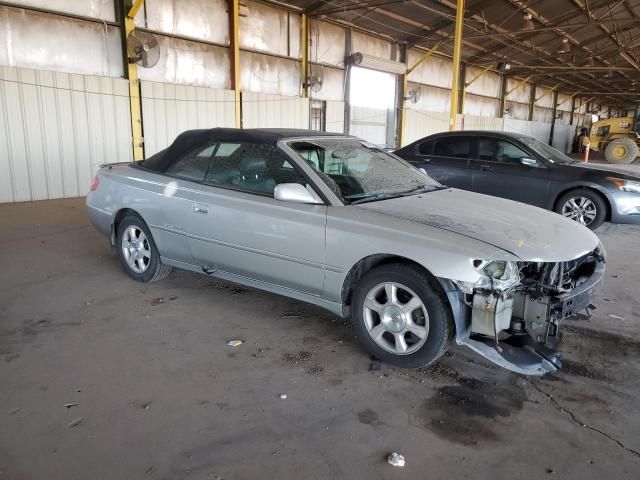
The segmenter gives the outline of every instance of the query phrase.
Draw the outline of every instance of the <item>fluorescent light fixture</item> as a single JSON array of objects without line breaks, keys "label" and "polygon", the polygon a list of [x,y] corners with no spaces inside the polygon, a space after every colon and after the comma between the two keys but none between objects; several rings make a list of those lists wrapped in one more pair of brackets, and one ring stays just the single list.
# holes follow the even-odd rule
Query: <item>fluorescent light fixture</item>
[{"label": "fluorescent light fixture", "polygon": [[407,65],[404,63],[373,56],[359,52],[355,52],[350,57],[350,61],[353,65],[364,68],[396,74],[404,74],[407,70]]}]

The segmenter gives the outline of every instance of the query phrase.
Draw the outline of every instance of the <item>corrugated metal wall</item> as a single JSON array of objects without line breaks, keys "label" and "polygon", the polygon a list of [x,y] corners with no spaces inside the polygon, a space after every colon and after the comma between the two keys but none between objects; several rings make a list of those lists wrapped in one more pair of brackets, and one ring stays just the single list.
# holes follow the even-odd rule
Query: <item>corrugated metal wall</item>
[{"label": "corrugated metal wall", "polygon": [[349,133],[362,138],[378,145],[387,145],[388,110],[356,106],[351,106],[351,111],[350,115],[351,123]]},{"label": "corrugated metal wall", "polygon": [[571,150],[573,138],[574,131],[574,127],[569,125],[563,124],[557,124],[554,126],[554,130],[552,142],[552,146],[560,151],[564,153],[569,153]]},{"label": "corrugated metal wall", "polygon": [[309,98],[296,97],[250,92],[242,92],[242,128],[309,128],[310,111]]},{"label": "corrugated metal wall", "polygon": [[326,123],[326,131],[330,132],[343,133],[344,131],[344,113],[345,103],[341,101],[326,101],[325,119]]},{"label": "corrugated metal wall", "polygon": [[405,120],[406,122],[403,146],[411,143],[416,140],[435,133],[447,131],[449,127],[449,117],[448,113],[440,112],[431,112],[412,109],[407,109]]},{"label": "corrugated metal wall", "polygon": [[504,130],[508,131],[521,133],[535,138],[545,143],[548,143],[550,134],[551,124],[539,122],[532,122],[524,120],[505,118],[504,121]]},{"label": "corrugated metal wall", "polygon": [[141,81],[143,122],[144,130],[145,153],[147,157],[169,146],[178,134],[189,129],[223,127],[235,127],[236,123],[234,102],[236,97],[233,91],[200,87]]},{"label": "corrugated metal wall", "polygon": [[102,163],[132,160],[128,82],[122,79],[4,67],[0,68],[0,202],[28,201],[86,195],[94,174]]}]

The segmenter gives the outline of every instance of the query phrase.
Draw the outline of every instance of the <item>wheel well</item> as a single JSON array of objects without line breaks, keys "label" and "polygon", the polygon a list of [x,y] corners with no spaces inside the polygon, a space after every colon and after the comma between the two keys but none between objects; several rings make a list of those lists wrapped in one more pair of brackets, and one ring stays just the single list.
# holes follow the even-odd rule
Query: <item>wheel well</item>
[{"label": "wheel well", "polygon": [[358,282],[366,273],[375,268],[385,264],[396,263],[414,266],[426,274],[433,280],[433,284],[442,290],[441,285],[429,270],[420,264],[414,261],[402,256],[387,254],[375,254],[364,258],[358,261],[350,270],[345,279],[342,290],[342,304],[350,307],[353,294]]},{"label": "wheel well", "polygon": [[116,245],[116,237],[119,225],[122,220],[128,215],[133,215],[140,216],[135,210],[127,208],[123,208],[117,212],[112,224],[111,233],[111,241],[112,245]]},{"label": "wheel well", "polygon": [[607,197],[598,190],[594,188],[587,186],[579,186],[575,187],[568,188],[560,192],[555,199],[553,206],[553,210],[556,212],[559,206],[559,201],[562,196],[569,192],[576,190],[587,190],[598,195],[602,199],[604,203],[606,208],[606,212],[605,221],[611,221],[611,205]]}]

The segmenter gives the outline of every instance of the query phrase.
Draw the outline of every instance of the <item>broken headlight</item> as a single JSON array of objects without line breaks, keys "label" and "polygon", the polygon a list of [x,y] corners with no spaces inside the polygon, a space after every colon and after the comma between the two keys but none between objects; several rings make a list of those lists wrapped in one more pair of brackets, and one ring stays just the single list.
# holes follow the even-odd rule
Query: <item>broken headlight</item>
[{"label": "broken headlight", "polygon": [[473,263],[477,271],[483,275],[475,285],[475,288],[494,291],[492,290],[502,291],[507,290],[514,286],[520,281],[519,268],[517,263],[513,261],[488,261],[474,260]]}]

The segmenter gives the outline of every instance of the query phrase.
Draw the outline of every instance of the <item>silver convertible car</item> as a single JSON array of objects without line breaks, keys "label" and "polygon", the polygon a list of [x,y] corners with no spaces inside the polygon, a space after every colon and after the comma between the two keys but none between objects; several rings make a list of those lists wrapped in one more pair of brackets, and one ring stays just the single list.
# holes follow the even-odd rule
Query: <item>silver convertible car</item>
[{"label": "silver convertible car", "polygon": [[584,227],[556,214],[529,205],[445,187],[405,161],[355,137],[300,130],[256,130],[212,129],[183,132],[168,148],[140,162],[105,165],[99,170],[86,200],[92,222],[115,246],[125,271],[135,280],[146,282],[162,279],[175,267],[243,284],[315,304],[350,319],[363,346],[376,358],[401,367],[421,367],[434,361],[445,352],[452,338],[500,366],[525,374],[543,374],[561,367],[556,345],[561,321],[579,311],[590,310],[603,281],[605,253],[596,235]]}]

